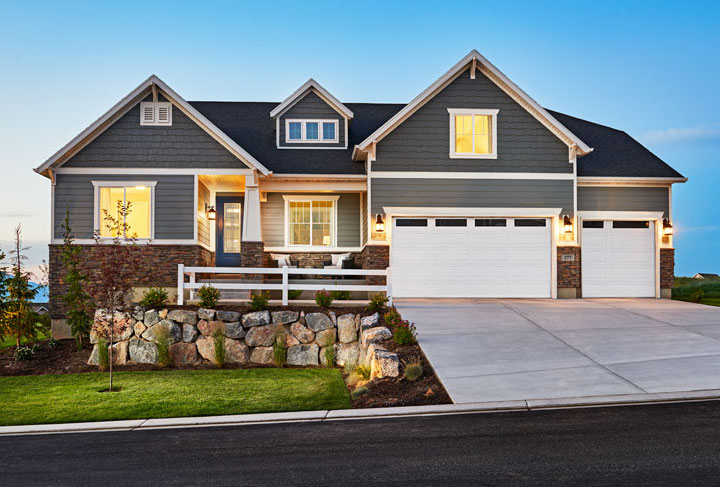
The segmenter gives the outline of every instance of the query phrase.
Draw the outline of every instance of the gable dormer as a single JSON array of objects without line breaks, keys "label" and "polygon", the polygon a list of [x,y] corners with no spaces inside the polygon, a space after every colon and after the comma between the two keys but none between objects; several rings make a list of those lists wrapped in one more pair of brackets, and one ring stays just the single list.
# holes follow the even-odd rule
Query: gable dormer
[{"label": "gable dormer", "polygon": [[336,98],[314,80],[310,79],[270,112],[270,116],[275,119],[276,144],[279,149],[346,149],[349,123],[353,116],[352,112]]}]

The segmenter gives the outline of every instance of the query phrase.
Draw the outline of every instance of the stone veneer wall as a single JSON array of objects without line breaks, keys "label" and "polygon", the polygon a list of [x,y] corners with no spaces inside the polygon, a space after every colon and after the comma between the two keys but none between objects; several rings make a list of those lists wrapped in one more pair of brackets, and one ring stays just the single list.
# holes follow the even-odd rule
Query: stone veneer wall
[{"label": "stone veneer wall", "polygon": [[[577,246],[567,247],[563,247],[557,246],[557,276],[558,298],[580,298],[582,285],[581,274],[581,248]],[[572,261],[562,259],[564,255],[572,256]]]},{"label": "stone veneer wall", "polygon": [[[138,269],[131,283],[132,287],[147,287],[151,286],[170,287],[177,287],[177,265],[182,263],[188,266],[214,266],[214,254],[201,246],[195,245],[172,245],[138,244],[136,250],[142,254],[143,267]],[[65,272],[61,257],[62,245],[50,244],[49,249],[49,301],[51,318],[56,319],[65,318],[66,306],[61,297],[66,291],[64,280]],[[112,249],[111,245],[94,245],[76,245],[81,249],[80,260],[80,271],[85,274],[92,280],[96,274],[98,263],[108,256]]]},{"label": "stone veneer wall", "polygon": [[[356,261],[360,264],[363,269],[387,269],[389,266],[389,259],[390,249],[389,245],[367,245],[363,250],[360,256]],[[368,276],[367,281],[369,285],[382,285],[386,284],[386,278],[383,276]]]},{"label": "stone veneer wall", "polygon": [[[661,291],[662,297],[669,297],[670,291],[674,284],[674,261],[675,249],[671,248],[660,248],[660,285]],[[667,290],[664,293],[663,290]]]}]

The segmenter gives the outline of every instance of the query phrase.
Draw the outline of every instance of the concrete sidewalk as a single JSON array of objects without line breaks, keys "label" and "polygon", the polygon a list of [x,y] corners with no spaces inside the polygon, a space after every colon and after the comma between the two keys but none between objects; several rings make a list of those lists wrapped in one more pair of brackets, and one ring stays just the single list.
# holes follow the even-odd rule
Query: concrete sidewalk
[{"label": "concrete sidewalk", "polygon": [[417,325],[420,344],[455,403],[526,400],[652,393],[677,393],[720,388],[720,308],[676,301],[652,299],[606,299],[550,300],[536,299],[434,300],[396,300],[396,305],[404,317]]}]

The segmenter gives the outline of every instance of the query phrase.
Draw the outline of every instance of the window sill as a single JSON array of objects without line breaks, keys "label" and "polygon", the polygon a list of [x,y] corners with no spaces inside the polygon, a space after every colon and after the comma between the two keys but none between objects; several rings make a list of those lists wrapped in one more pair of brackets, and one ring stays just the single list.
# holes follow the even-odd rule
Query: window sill
[{"label": "window sill", "polygon": [[314,246],[287,246],[283,247],[265,247],[264,252],[286,252],[290,253],[295,252],[329,253],[350,252],[358,252],[363,249],[360,247],[336,247]]},{"label": "window sill", "polygon": [[448,158],[455,159],[497,159],[497,154],[470,154],[450,153]]}]

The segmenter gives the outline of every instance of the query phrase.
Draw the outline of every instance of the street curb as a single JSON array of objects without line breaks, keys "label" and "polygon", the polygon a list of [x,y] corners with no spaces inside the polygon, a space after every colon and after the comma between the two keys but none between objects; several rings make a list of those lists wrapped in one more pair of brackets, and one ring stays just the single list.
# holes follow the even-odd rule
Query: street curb
[{"label": "street curb", "polygon": [[599,407],[642,405],[720,400],[720,389],[665,393],[651,393],[550,399],[503,401],[441,405],[309,411],[196,417],[164,418],[115,421],[9,426],[0,427],[0,436],[116,431],[131,431],[178,428],[221,426],[236,426],[258,424],[278,424],[296,422],[311,422],[447,415],[524,411],[529,412],[556,409],[569,409]]}]

